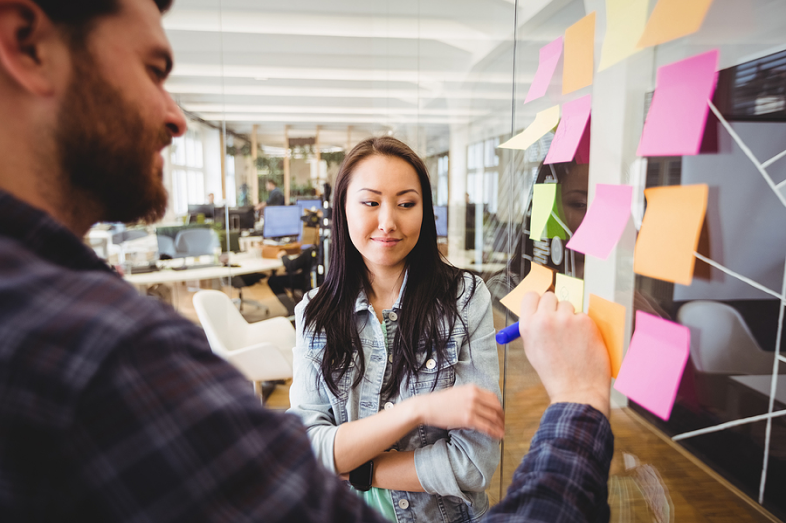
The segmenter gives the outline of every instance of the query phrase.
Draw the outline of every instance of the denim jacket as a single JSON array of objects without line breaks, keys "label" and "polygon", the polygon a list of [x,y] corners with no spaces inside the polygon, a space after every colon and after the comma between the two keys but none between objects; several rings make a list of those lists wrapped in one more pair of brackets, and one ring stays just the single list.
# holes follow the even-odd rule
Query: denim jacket
[{"label": "denim jacket", "polygon": [[[369,417],[414,395],[431,393],[437,374],[436,362],[429,362],[416,376],[403,379],[396,397],[384,402],[380,391],[391,373],[391,357],[387,352],[380,323],[364,292],[356,299],[357,326],[366,362],[365,378],[352,389],[358,370],[354,363],[338,384],[339,396],[332,394],[321,379],[316,386],[326,341],[324,335],[304,332],[304,308],[318,289],[309,293],[296,309],[297,344],[294,350],[294,377],[290,392],[291,412],[298,414],[304,422],[316,456],[328,470],[335,471],[334,454],[334,438],[339,424]],[[448,430],[420,425],[391,447],[398,451],[413,451],[418,479],[426,492],[391,491],[397,522],[472,522],[480,520],[489,508],[486,491],[500,459],[499,441],[474,430]],[[447,361],[442,362],[435,391],[457,385],[473,383],[500,396],[499,381],[499,365],[489,290],[480,278],[465,274],[463,289],[459,290],[458,309],[464,322],[456,321],[447,346]],[[392,309],[382,311],[390,347],[394,337],[403,294],[407,281],[405,277],[400,294]],[[477,287],[471,300],[468,296],[473,280]]]}]

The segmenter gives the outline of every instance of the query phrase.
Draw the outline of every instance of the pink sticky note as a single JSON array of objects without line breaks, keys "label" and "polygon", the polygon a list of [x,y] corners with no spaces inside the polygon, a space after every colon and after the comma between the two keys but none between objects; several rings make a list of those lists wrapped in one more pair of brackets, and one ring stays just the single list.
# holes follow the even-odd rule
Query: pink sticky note
[{"label": "pink sticky note", "polygon": [[655,93],[645,123],[637,154],[641,156],[670,156],[697,155],[699,151],[709,109],[708,102],[713,96],[717,81],[718,51],[717,49],[658,68]]},{"label": "pink sticky note", "polygon": [[567,244],[567,248],[603,259],[607,259],[611,251],[619,240],[624,230],[631,212],[632,192],[632,187],[627,185],[619,185],[597,184],[594,199],[580,225]]},{"label": "pink sticky note", "polygon": [[614,388],[654,414],[665,420],[669,418],[685,366],[689,356],[690,332],[687,327],[665,320],[641,311],[636,311],[636,329],[632,337],[628,351],[622,363]]},{"label": "pink sticky note", "polygon": [[563,45],[563,37],[560,37],[540,49],[539,56],[539,65],[532,83],[525,99],[525,103],[544,96],[550,83],[557,66],[562,53]]},{"label": "pink sticky note", "polygon": [[590,94],[562,105],[562,117],[544,162],[546,164],[569,162],[573,160],[586,129],[590,116],[592,99]]}]

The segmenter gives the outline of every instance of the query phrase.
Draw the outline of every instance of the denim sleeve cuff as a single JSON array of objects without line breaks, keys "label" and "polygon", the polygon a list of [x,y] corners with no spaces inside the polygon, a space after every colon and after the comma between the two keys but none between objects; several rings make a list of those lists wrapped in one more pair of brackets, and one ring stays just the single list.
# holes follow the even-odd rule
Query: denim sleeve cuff
[{"label": "denim sleeve cuff", "polygon": [[455,474],[451,466],[446,439],[440,439],[432,445],[416,449],[414,455],[417,476],[422,486],[426,492],[433,495],[452,496],[460,498],[467,504],[471,504],[471,500],[460,488],[455,478]]}]

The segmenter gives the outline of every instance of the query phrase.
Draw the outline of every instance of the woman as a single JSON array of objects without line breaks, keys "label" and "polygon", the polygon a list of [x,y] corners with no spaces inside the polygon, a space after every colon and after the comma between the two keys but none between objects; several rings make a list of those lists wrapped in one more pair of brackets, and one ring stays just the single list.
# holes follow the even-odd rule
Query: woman
[{"label": "woman", "polygon": [[481,280],[443,262],[438,251],[431,190],[425,165],[409,147],[394,138],[384,137],[362,141],[347,155],[337,176],[329,271],[321,288],[311,292],[296,308],[297,338],[290,409],[303,419],[317,457],[329,469],[347,477],[356,488],[374,487],[360,495],[394,521],[462,522],[479,520],[489,507],[485,491],[499,462],[499,440],[504,436],[503,414],[499,400],[499,369],[489,294]]}]

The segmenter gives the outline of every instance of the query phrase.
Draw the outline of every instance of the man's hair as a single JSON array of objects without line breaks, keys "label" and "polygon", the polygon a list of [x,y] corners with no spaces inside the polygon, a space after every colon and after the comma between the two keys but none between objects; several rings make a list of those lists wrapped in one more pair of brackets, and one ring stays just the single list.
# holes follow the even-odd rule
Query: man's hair
[{"label": "man's hair", "polygon": [[272,185],[277,187],[278,186],[277,182],[272,179],[268,179],[267,181],[266,179],[266,183],[268,183]]},{"label": "man's hair", "polygon": [[[98,17],[114,14],[119,10],[119,0],[33,0],[53,22],[75,29],[82,29]],[[170,7],[173,0],[153,0],[162,13],[166,12]]]}]

